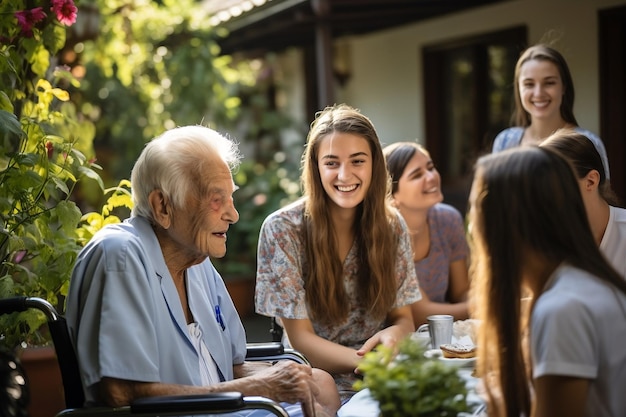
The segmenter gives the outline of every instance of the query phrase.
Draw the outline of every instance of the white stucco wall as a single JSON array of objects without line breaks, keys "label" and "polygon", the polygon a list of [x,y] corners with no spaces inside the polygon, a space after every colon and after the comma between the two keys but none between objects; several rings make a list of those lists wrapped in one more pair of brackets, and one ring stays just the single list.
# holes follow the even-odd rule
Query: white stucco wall
[{"label": "white stucco wall", "polygon": [[576,89],[575,114],[580,125],[595,132],[599,131],[598,31],[596,13],[600,10],[626,4],[626,0],[516,0],[501,3],[368,35],[350,38],[353,74],[345,88],[337,93],[337,98],[359,108],[373,120],[381,138],[397,138],[393,140],[423,139],[425,134],[421,52],[422,47],[468,36],[524,25],[528,28],[529,43],[534,43],[551,33],[550,39],[560,38],[554,45],[564,55],[570,66]]},{"label": "white stucco wall", "polygon": [[[277,76],[278,88],[279,94],[277,98],[277,105],[293,122],[293,129],[286,130],[281,133],[283,145],[286,149],[296,153],[298,157],[301,150],[301,146],[305,141],[309,126],[305,105],[305,70],[303,66],[302,50],[295,48],[288,48],[278,59],[280,72]],[[293,147],[297,147],[297,150],[292,150]]]}]

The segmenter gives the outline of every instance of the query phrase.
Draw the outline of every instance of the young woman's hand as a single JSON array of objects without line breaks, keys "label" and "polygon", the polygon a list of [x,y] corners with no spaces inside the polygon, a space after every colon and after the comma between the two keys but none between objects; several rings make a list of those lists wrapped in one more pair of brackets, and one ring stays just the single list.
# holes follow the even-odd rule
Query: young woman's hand
[{"label": "young woman's hand", "polygon": [[406,337],[415,330],[410,306],[404,306],[392,310],[387,316],[387,320],[391,325],[379,331],[365,342],[360,349],[357,350],[357,355],[362,356],[376,347],[377,345],[382,344],[389,347],[394,348],[398,342]]}]

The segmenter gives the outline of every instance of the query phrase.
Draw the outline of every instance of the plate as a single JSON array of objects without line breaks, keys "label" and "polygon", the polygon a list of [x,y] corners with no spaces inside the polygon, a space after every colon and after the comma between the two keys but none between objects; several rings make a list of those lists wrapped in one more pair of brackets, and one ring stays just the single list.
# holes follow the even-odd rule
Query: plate
[{"label": "plate", "polygon": [[441,350],[439,349],[430,349],[426,351],[425,351],[424,355],[425,357],[430,359],[437,358],[442,358],[443,355]]},{"label": "plate", "polygon": [[476,360],[475,356],[474,358],[448,358],[440,357],[439,360],[449,365],[460,367],[473,367],[475,364]]},{"label": "plate", "polygon": [[436,358],[448,365],[460,367],[474,367],[476,360],[476,358],[447,358],[443,357],[443,352],[439,349],[429,349],[424,354],[425,357],[433,359]]}]

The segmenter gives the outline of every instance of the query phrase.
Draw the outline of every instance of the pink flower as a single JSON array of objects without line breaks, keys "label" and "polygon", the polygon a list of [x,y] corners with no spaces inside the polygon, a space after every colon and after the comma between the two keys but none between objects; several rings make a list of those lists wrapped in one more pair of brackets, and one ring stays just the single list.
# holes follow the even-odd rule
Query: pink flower
[{"label": "pink flower", "polygon": [[17,264],[19,264],[24,258],[27,253],[27,251],[25,250],[19,250],[21,251],[17,251],[14,256],[14,262]]},{"label": "pink flower", "polygon": [[33,9],[20,11],[15,12],[15,16],[17,20],[22,32],[25,37],[32,37],[33,33],[32,30],[33,26],[44,19],[46,15],[42,7],[38,7]]},{"label": "pink flower", "polygon": [[76,21],[77,13],[77,8],[72,0],[52,0],[52,5],[51,10],[55,13],[57,18],[59,22],[67,26],[71,26]]}]

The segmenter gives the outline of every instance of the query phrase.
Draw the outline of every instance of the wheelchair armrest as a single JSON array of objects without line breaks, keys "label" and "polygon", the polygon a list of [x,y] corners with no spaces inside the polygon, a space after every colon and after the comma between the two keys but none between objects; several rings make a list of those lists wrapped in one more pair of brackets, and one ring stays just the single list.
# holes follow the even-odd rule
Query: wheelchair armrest
[{"label": "wheelchair armrest", "polygon": [[280,359],[286,359],[294,361],[299,363],[304,364],[310,365],[310,363],[306,357],[300,352],[296,350],[290,348],[286,348],[284,349],[284,353],[285,354],[279,355],[283,357]]},{"label": "wheelchair armrest", "polygon": [[136,400],[130,405],[131,413],[136,414],[152,414],[176,412],[181,413],[208,412],[207,411],[215,412],[234,411],[244,408],[244,404],[243,395],[238,392],[223,392],[217,393],[193,395],[148,397]]},{"label": "wheelchair armrest", "polygon": [[263,342],[259,343],[247,343],[247,353],[246,360],[253,361],[263,361],[274,362],[280,360],[291,360],[301,364],[310,364],[309,362],[303,354],[291,348],[286,348],[279,342]]},{"label": "wheelchair armrest", "polygon": [[280,355],[284,354],[284,346],[279,342],[262,342],[258,343],[246,343],[247,350],[246,359],[252,359],[260,357],[264,357]]},{"label": "wheelchair armrest", "polygon": [[0,300],[0,315],[13,313],[14,312],[21,312],[25,311],[29,308],[26,303],[27,297],[23,296],[19,297],[15,297],[5,298]]},{"label": "wheelchair armrest", "polygon": [[0,299],[0,315],[13,313],[14,312],[24,312],[30,308],[34,308],[39,310],[45,314],[48,321],[50,322],[58,320],[60,316],[54,307],[46,300],[36,297],[17,296]]},{"label": "wheelchair armrest", "polygon": [[244,410],[264,409],[274,416],[289,417],[286,411],[276,402],[268,398],[256,396],[244,397],[240,392],[223,392],[219,393],[179,396],[166,396],[146,398],[140,399],[133,402],[130,407],[131,415],[152,415],[164,416],[168,415],[177,416],[186,413],[191,415],[200,414],[228,413],[233,411]]},{"label": "wheelchair armrest", "polygon": [[164,396],[144,398],[136,400],[129,406],[113,408],[106,407],[83,408],[62,410],[56,417],[130,417],[134,416],[157,417],[164,417],[168,416],[177,417],[184,415],[228,414],[242,410],[264,410],[275,417],[290,417],[280,404],[268,398],[255,396],[245,397],[239,392],[222,392],[217,393],[177,396]]}]

